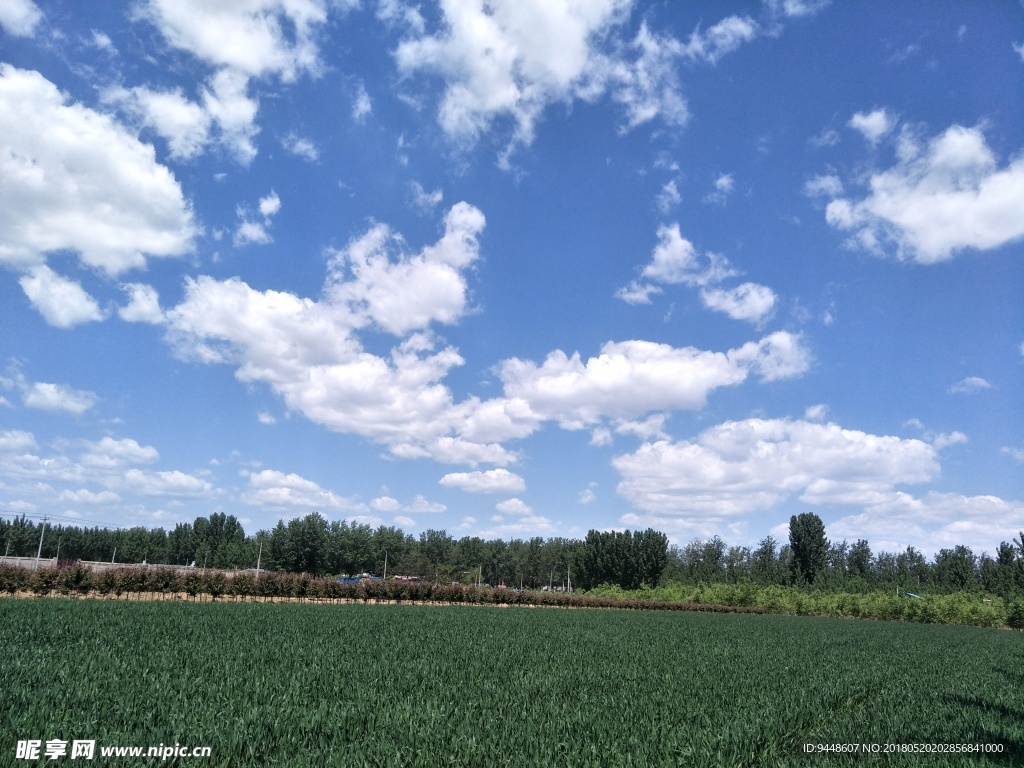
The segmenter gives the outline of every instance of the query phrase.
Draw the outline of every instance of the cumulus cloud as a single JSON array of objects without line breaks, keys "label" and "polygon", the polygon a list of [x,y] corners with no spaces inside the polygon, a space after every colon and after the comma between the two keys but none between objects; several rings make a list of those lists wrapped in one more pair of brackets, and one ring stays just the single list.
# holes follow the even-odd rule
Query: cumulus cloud
[{"label": "cumulus cloud", "polygon": [[688,57],[714,64],[723,56],[734,51],[741,45],[754,39],[760,30],[758,24],[749,17],[728,16],[703,32],[698,29],[693,32],[683,51]]},{"label": "cumulus cloud", "polygon": [[438,189],[428,193],[419,182],[413,181],[409,185],[413,207],[425,214],[431,214],[434,210],[441,202],[443,198],[443,194],[442,190]]},{"label": "cumulus cloud", "polygon": [[526,485],[522,477],[503,468],[484,471],[450,473],[443,476],[439,481],[440,485],[450,488],[457,488],[467,492],[476,493],[515,493],[525,491]]},{"label": "cumulus cloud", "polygon": [[129,438],[117,439],[107,436],[98,441],[87,443],[84,451],[80,457],[80,462],[86,467],[110,470],[118,470],[129,466],[152,463],[158,460],[159,454],[156,448],[139,444],[136,440]]},{"label": "cumulus cloud", "polygon": [[358,123],[363,122],[372,112],[372,102],[366,90],[364,85],[360,83],[353,103],[352,114],[353,120]]},{"label": "cumulus cloud", "polygon": [[95,299],[85,291],[78,282],[59,275],[44,264],[34,268],[20,278],[19,283],[33,307],[41,314],[48,324],[60,328],[70,328],[83,323],[103,320],[105,316]]},{"label": "cumulus cloud", "polygon": [[281,207],[281,199],[272,189],[269,194],[259,200],[257,208],[263,221],[254,220],[251,213],[245,206],[239,206],[236,211],[237,215],[240,220],[233,237],[233,241],[236,247],[241,247],[251,244],[270,244],[273,240],[268,231],[273,216],[279,212]]},{"label": "cumulus cloud", "polygon": [[840,197],[831,201],[826,208],[826,221],[838,229],[851,232],[850,246],[883,253],[886,245],[894,245],[896,258],[928,264],[946,261],[963,249],[989,250],[1021,239],[1024,235],[1024,156],[1020,156],[1001,167],[980,130],[954,125],[922,145],[908,130],[901,134],[897,162],[891,169],[872,173],[869,181],[870,193],[860,200]]},{"label": "cumulus cloud", "polygon": [[644,23],[634,40],[624,44],[619,31],[629,15],[630,0],[594,0],[554,3],[543,0],[454,0],[442,5],[442,29],[435,34],[424,33],[422,22],[409,27],[411,34],[394,52],[400,72],[407,76],[421,71],[438,73],[446,82],[437,117],[442,129],[457,142],[471,145],[497,120],[508,120],[515,126],[505,159],[517,145],[531,144],[538,121],[548,105],[580,99],[592,101],[608,92],[627,109],[626,130],[659,117],[671,125],[682,125],[688,116],[672,62],[682,54],[682,45],[672,38],[651,33]]},{"label": "cumulus cloud", "polygon": [[116,489],[145,496],[194,498],[210,496],[216,491],[211,483],[197,476],[176,470],[151,472],[133,468],[128,470],[120,477],[109,482]]},{"label": "cumulus cloud", "polygon": [[794,496],[811,505],[871,504],[889,496],[896,485],[928,482],[938,476],[939,468],[935,447],[919,440],[877,435],[809,421],[750,419],[726,422],[706,430],[691,441],[647,443],[635,452],[618,456],[611,462],[622,477],[617,492],[639,509],[659,514],[714,518],[728,518],[774,507]]},{"label": "cumulus cloud", "polygon": [[367,507],[353,499],[342,497],[295,473],[286,473],[274,470],[263,470],[249,476],[248,490],[240,497],[244,503],[269,509],[286,510],[298,507],[320,510],[336,510],[354,512],[367,512]]},{"label": "cumulus cloud", "polygon": [[137,6],[137,14],[152,23],[172,46],[187,51],[212,66],[232,69],[251,77],[276,75],[286,82],[294,80],[301,72],[317,72],[320,66],[316,35],[327,18],[327,0],[248,0],[244,3],[209,3],[202,0],[149,0]]},{"label": "cumulus cloud", "polygon": [[534,510],[519,498],[510,498],[497,503],[495,506],[497,511],[502,514],[523,515],[532,515]]},{"label": "cumulus cloud", "polygon": [[654,294],[660,294],[664,292],[661,287],[648,283],[641,283],[634,280],[627,285],[617,290],[615,296],[620,299],[630,304],[650,304],[651,300],[650,296]]},{"label": "cumulus cloud", "polygon": [[34,35],[36,28],[43,18],[43,14],[35,3],[30,0],[1,0],[0,5],[0,25],[7,33],[15,36],[30,37]]},{"label": "cumulus cloud", "polygon": [[704,351],[692,347],[676,348],[669,345],[645,341],[609,342],[602,347],[601,354],[584,362],[578,353],[568,356],[560,350],[550,353],[541,365],[513,358],[502,364],[500,374],[507,396],[528,402],[532,411],[544,418],[558,421],[563,428],[576,429],[599,423],[606,417],[633,418],[654,411],[681,409],[694,410],[703,407],[709,394],[718,387],[739,385],[754,370],[766,381],[800,376],[809,366],[809,356],[800,337],[786,332],[778,332],[725,353]]},{"label": "cumulus cloud", "polygon": [[[255,122],[259,104],[248,95],[250,79],[276,77],[288,84],[304,73],[316,75],[322,70],[316,38],[327,18],[328,0],[253,0],[240,4],[210,4],[201,0],[148,0],[135,7],[135,17],[153,23],[171,46],[188,52],[214,70],[196,101],[191,101],[179,90],[155,91],[145,87],[111,89],[105,96],[135,115],[168,141],[172,156],[186,160],[202,152],[211,140],[217,140],[243,164],[249,164],[258,152],[254,140],[259,130]],[[316,149],[308,143],[285,144],[290,150],[308,158]],[[349,3],[333,3],[336,8]]]},{"label": "cumulus cloud", "polygon": [[724,205],[734,190],[735,186],[734,178],[732,174],[722,174],[716,178],[714,185],[714,190],[703,197],[703,202]]},{"label": "cumulus cloud", "polygon": [[[598,355],[587,360],[555,349],[541,364],[512,357],[494,368],[504,390],[491,400],[470,396],[458,402],[443,381],[451,370],[465,361],[454,347],[440,347],[431,325],[458,322],[466,313],[468,288],[463,273],[478,259],[478,236],[485,224],[482,212],[462,202],[446,215],[444,235],[434,244],[410,253],[403,238],[379,223],[330,256],[328,277],[319,301],[279,291],[256,291],[236,277],[222,281],[207,277],[186,280],[184,301],[166,312],[169,341],[181,357],[204,363],[234,365],[240,382],[264,382],[283,399],[287,408],[335,431],[363,436],[385,446],[398,458],[430,458],[443,463],[507,466],[518,458],[502,443],[528,436],[549,420],[568,428],[601,427],[607,419],[623,423],[667,410],[700,408],[715,388],[740,384],[753,374],[766,381],[800,376],[808,367],[811,359],[801,336],[780,331],[726,352],[705,351],[636,340],[606,343]],[[389,354],[373,354],[364,349],[360,334],[368,328],[399,338]]]},{"label": "cumulus cloud", "polygon": [[165,318],[159,303],[159,296],[155,288],[149,285],[140,283],[130,283],[120,286],[129,294],[129,304],[118,309],[119,316],[126,322],[141,322],[153,324],[161,324]]},{"label": "cumulus cloud", "polygon": [[843,194],[844,188],[841,180],[838,176],[831,174],[826,175],[819,175],[807,181],[804,187],[805,194],[810,197],[814,197],[825,196],[834,198]]},{"label": "cumulus cloud", "polygon": [[868,538],[875,550],[901,551],[911,544],[930,555],[941,549],[965,545],[977,552],[994,551],[997,543],[1007,538],[1007,534],[1024,529],[1024,502],[1003,499],[989,495],[968,496],[960,494],[931,491],[919,497],[899,491],[881,495],[877,501],[865,505],[862,512],[841,518],[828,525],[828,534],[835,538]]},{"label": "cumulus cloud", "polygon": [[404,504],[389,496],[382,496],[372,500],[370,504],[371,508],[377,511],[390,513],[399,512],[418,514],[429,514],[445,512],[448,508],[443,504],[429,501],[422,495],[416,495],[411,502]]},{"label": "cumulus cloud", "polygon": [[316,162],[319,158],[319,150],[316,145],[312,140],[299,136],[293,133],[289,133],[282,141],[282,146],[289,152],[310,162]]},{"label": "cumulus cloud", "polygon": [[[491,440],[476,440],[494,419],[505,422],[523,408],[511,403],[485,408],[475,399],[456,405],[449,390],[441,382],[451,368],[464,362],[453,347],[436,350],[436,341],[428,331],[431,323],[456,323],[466,310],[468,288],[463,273],[479,255],[477,238],[485,223],[482,212],[462,202],[450,209],[440,241],[409,254],[402,239],[384,225],[376,225],[332,256],[322,298],[316,301],[277,291],[257,292],[237,278],[221,281],[206,277],[187,280],[185,301],[167,312],[171,342],[182,356],[208,363],[238,364],[238,379],[268,383],[292,409],[333,430],[362,435],[387,445],[396,456],[411,458],[431,456],[443,462],[507,464],[514,457]],[[402,338],[387,358],[365,352],[356,332],[370,326]]]},{"label": "cumulus cloud", "polygon": [[589,504],[596,500],[596,495],[591,488],[588,488],[579,493],[578,500],[579,504],[584,506]]},{"label": "cumulus cloud", "polygon": [[97,396],[91,392],[80,390],[57,384],[37,382],[27,386],[23,394],[23,401],[26,407],[43,410],[64,412],[76,415],[80,415],[94,406],[98,400]]},{"label": "cumulus cloud", "polygon": [[877,109],[869,113],[857,113],[848,121],[848,126],[862,134],[867,141],[874,145],[894,127],[895,119],[889,115],[885,109]]},{"label": "cumulus cloud", "polygon": [[[641,270],[641,276],[651,282],[633,281],[616,292],[616,297],[632,304],[646,304],[651,302],[650,296],[663,291],[657,284],[681,284],[700,287],[701,300],[707,308],[727,314],[734,319],[747,321],[760,326],[772,315],[777,301],[777,295],[766,286],[750,282],[731,288],[711,287],[739,274],[725,257],[712,253],[702,257],[691,241],[682,237],[678,223],[670,226],[663,225],[657,230],[658,242],[653,251],[651,261]],[[731,176],[727,185],[731,190]]]},{"label": "cumulus cloud", "polygon": [[19,269],[41,268],[47,252],[74,251],[82,263],[113,276],[146,265],[147,258],[175,256],[189,252],[197,230],[190,207],[173,175],[155,160],[154,151],[111,118],[77,104],[68,104],[56,87],[38,73],[0,64],[0,263]]},{"label": "cumulus cloud", "polygon": [[705,288],[701,289],[701,299],[708,308],[725,313],[733,319],[747,321],[760,326],[773,314],[777,298],[771,289],[762,285],[748,282],[731,289],[719,289]]},{"label": "cumulus cloud", "polygon": [[656,198],[656,204],[660,211],[665,214],[669,213],[672,209],[680,203],[682,199],[675,180],[671,180],[663,186],[661,191]]},{"label": "cumulus cloud", "polygon": [[948,394],[975,394],[992,388],[992,385],[982,377],[970,376],[950,386],[948,390]]},{"label": "cumulus cloud", "polygon": [[127,89],[118,87],[105,91],[103,97],[105,101],[116,104],[140,120],[142,124],[152,129],[167,142],[171,157],[185,160],[193,158],[202,152],[210,139],[212,117],[203,106],[187,99],[180,88],[168,91],[156,91],[142,87]]}]

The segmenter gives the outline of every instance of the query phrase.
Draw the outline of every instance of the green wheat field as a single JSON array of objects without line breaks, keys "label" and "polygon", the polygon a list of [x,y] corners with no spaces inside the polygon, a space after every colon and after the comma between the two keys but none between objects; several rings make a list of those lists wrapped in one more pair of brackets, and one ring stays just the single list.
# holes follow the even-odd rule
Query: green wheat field
[{"label": "green wheat field", "polygon": [[[55,599],[0,599],[0,765],[34,765],[14,757],[19,739],[95,739],[98,744],[183,744],[211,746],[211,757],[159,760],[107,758],[108,764],[226,766],[515,766],[1018,765],[1024,763],[1024,638],[1018,631],[801,617],[632,611],[418,606],[131,602]],[[804,744],[986,744],[1000,752],[959,755],[805,753]],[[99,754],[91,764],[66,757],[38,765],[103,764]]]}]

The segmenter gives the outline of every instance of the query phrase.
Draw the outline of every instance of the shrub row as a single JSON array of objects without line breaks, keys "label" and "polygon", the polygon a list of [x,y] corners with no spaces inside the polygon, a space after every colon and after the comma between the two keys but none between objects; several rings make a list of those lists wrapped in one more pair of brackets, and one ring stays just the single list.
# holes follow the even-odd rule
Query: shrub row
[{"label": "shrub row", "polygon": [[762,607],[728,606],[668,600],[656,600],[545,592],[523,592],[507,589],[483,589],[455,584],[367,581],[356,584],[344,584],[335,579],[318,579],[306,575],[273,572],[229,574],[220,571],[130,567],[93,572],[79,565],[34,571],[15,567],[0,566],[0,592],[68,595],[146,593],[183,593],[190,596],[209,595],[216,599],[222,596],[273,598],[343,599],[369,601],[428,602],[503,605],[528,605],[579,608],[606,608],[745,613],[766,613]]},{"label": "shrub row", "polygon": [[743,605],[759,607],[772,614],[870,619],[967,626],[1024,628],[1024,600],[1005,601],[997,596],[984,597],[964,592],[916,597],[890,592],[845,593],[820,590],[803,590],[795,587],[763,586],[752,584],[714,584],[695,586],[677,585],[627,592],[616,587],[603,587],[590,593],[608,597],[661,600],[718,604],[728,606]]}]

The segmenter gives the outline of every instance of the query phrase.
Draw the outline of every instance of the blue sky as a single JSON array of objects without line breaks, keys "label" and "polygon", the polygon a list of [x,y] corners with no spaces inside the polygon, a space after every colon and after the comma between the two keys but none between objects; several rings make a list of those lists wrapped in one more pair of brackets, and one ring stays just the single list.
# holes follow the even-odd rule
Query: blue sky
[{"label": "blue sky", "polygon": [[967,545],[986,552],[1024,528],[1024,6],[992,2],[889,6],[873,2],[648,3],[623,0],[453,0],[418,5],[397,0],[144,0],[128,3],[0,2],[0,514],[165,528],[218,510],[237,515],[249,532],[316,510],[329,518],[487,537],[582,536],[590,529],[657,527],[678,543],[716,534],[737,545],[785,534],[791,514],[816,512],[834,540],[867,538],[877,551]]}]

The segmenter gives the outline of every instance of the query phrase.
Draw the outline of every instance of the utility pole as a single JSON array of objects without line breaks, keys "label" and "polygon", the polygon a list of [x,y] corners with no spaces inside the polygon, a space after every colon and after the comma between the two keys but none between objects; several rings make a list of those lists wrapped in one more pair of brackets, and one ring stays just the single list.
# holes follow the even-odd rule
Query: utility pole
[{"label": "utility pole", "polygon": [[263,542],[261,537],[260,543],[257,562],[256,573],[256,579],[258,579],[260,574],[260,566],[261,560],[262,546]]},{"label": "utility pole", "polygon": [[43,520],[43,524],[41,528],[41,532],[39,546],[37,552],[37,556],[35,566],[35,570],[39,570],[39,563],[41,555],[41,551],[43,544],[43,539],[46,525],[48,521],[48,517],[44,516]]},{"label": "utility pole", "polygon": [[383,581],[386,581],[387,568],[388,560],[388,552],[389,551],[385,550],[385,558],[383,576]]},{"label": "utility pole", "polygon": [[116,553],[117,547],[115,547],[113,551],[112,557],[111,564],[114,564],[116,557]]}]

